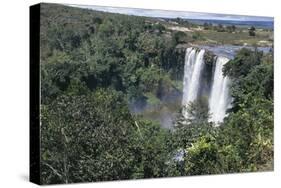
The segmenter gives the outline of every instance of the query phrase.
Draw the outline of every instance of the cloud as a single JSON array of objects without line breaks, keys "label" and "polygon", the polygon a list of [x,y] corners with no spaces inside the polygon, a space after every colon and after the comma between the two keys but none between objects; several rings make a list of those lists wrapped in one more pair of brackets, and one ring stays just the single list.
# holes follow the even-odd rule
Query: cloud
[{"label": "cloud", "polygon": [[176,18],[178,17],[188,19],[197,19],[220,20],[224,20],[243,21],[262,21],[273,22],[273,18],[271,17],[252,16],[238,15],[223,14],[205,13],[198,12],[178,11],[163,10],[145,9],[130,8],[118,7],[96,6],[94,5],[77,5],[72,4],[67,6],[72,6],[81,8],[85,8],[95,10],[107,12],[124,14],[131,15],[142,16],[153,17],[172,18]]}]

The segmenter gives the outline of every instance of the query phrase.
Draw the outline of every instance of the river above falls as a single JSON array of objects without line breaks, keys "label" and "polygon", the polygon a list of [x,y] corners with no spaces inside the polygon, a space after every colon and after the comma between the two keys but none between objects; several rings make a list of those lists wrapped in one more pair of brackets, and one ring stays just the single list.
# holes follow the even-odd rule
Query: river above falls
[{"label": "river above falls", "polygon": [[[246,46],[228,45],[193,45],[191,46],[197,47],[201,49],[205,49],[212,52],[217,56],[220,56],[225,57],[231,59],[233,59],[235,55],[237,52],[238,51],[243,48],[246,48],[254,50],[254,47],[250,46]],[[256,48],[260,51],[264,51],[262,52],[267,53],[273,48],[269,47],[258,47]]]}]

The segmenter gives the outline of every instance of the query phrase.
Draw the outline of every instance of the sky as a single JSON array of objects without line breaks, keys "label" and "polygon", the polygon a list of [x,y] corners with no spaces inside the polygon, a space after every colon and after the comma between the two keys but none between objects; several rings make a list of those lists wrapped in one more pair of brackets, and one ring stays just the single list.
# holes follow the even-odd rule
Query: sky
[{"label": "sky", "polygon": [[206,20],[204,19],[211,20],[224,20],[243,21],[266,21],[273,22],[273,18],[271,17],[249,16],[239,15],[221,14],[207,13],[180,11],[161,10],[149,9],[128,8],[120,7],[99,6],[93,5],[76,5],[72,4],[68,6],[71,6],[90,9],[107,12],[116,13],[117,13],[140,16],[154,17],[169,18],[176,18],[178,17],[186,19],[201,19]]}]

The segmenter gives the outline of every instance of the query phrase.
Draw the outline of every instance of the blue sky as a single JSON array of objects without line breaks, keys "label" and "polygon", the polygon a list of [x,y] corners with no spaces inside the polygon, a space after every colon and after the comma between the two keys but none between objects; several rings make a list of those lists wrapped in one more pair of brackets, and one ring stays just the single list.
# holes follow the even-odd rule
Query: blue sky
[{"label": "blue sky", "polygon": [[101,6],[89,5],[68,5],[77,7],[90,9],[107,12],[118,13],[132,15],[142,16],[153,17],[174,18],[178,17],[182,18],[191,19],[205,19],[224,20],[245,21],[268,21],[273,22],[273,18],[271,17],[252,16],[236,15],[225,14],[203,13],[198,12],[180,11],[161,10],[149,9],[139,9],[135,8],[113,7]]}]

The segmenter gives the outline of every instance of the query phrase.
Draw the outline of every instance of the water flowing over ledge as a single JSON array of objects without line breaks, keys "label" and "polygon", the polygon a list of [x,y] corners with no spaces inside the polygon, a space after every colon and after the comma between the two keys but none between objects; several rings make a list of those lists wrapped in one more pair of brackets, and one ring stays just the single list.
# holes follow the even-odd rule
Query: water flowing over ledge
[{"label": "water flowing over ledge", "polygon": [[217,57],[213,79],[213,80],[209,101],[209,107],[211,115],[210,121],[217,123],[222,122],[224,118],[226,115],[226,111],[230,106],[231,102],[231,98],[229,94],[229,79],[226,75],[224,78],[222,70],[223,69],[223,65],[229,61],[229,59],[224,57]]},{"label": "water flowing over ledge", "polygon": [[[209,111],[211,116],[209,120],[210,122],[214,122],[216,126],[222,121],[226,115],[227,108],[231,107],[231,98],[229,94],[229,87],[230,81],[228,77],[223,76],[223,65],[229,61],[229,59],[221,56],[217,56],[212,64],[213,65],[207,65],[212,67],[211,69],[206,66],[206,62],[204,60],[204,56],[206,51],[203,49],[193,48],[191,47],[186,49],[185,63],[184,67],[183,90],[182,106],[185,106],[201,97],[207,97],[208,101]],[[187,118],[189,113],[185,110],[183,110],[183,116]],[[209,77],[205,75],[211,75]]]}]

